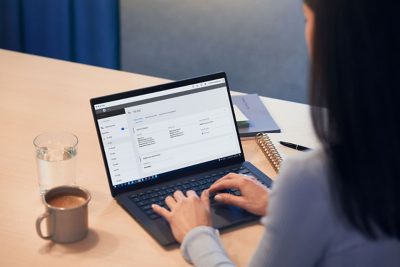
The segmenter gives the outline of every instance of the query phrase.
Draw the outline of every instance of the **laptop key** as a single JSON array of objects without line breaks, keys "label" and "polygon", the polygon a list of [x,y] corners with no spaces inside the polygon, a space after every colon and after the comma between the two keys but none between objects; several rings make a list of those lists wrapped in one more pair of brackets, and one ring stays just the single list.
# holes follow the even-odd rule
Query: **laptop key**
[{"label": "laptop key", "polygon": [[144,210],[147,210],[152,209],[152,208],[150,204],[146,204],[148,205],[145,205],[141,207],[143,211]]},{"label": "laptop key", "polygon": [[148,199],[148,196],[147,195],[143,195],[143,196],[138,197],[139,201],[144,201]]},{"label": "laptop key", "polygon": [[154,213],[155,214],[149,215],[149,218],[153,220],[160,218],[160,216],[159,215]]},{"label": "laptop key", "polygon": [[149,215],[154,214],[154,211],[152,210],[146,210],[144,211],[146,215]]},{"label": "laptop key", "polygon": [[230,189],[230,192],[228,193],[235,195],[236,196],[240,196],[241,194],[241,193],[239,190],[235,189]]},{"label": "laptop key", "polygon": [[137,205],[141,207],[142,206],[146,205],[146,202],[142,201],[140,201],[136,203]]},{"label": "laptop key", "polygon": [[159,201],[154,204],[156,204],[162,207],[165,207],[166,205],[164,201]]}]

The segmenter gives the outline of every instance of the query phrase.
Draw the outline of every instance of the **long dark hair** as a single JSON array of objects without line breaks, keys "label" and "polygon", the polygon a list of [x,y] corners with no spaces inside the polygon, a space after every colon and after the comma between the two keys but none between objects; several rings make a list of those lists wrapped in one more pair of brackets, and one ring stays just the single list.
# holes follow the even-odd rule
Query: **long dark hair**
[{"label": "long dark hair", "polygon": [[400,239],[400,65],[400,36],[398,10],[389,1],[355,0],[303,0],[314,11],[315,23],[310,76],[310,102],[312,106],[312,117],[315,130],[327,154],[333,171],[330,178],[332,193],[340,211],[352,226],[370,238],[375,239],[383,235]]}]

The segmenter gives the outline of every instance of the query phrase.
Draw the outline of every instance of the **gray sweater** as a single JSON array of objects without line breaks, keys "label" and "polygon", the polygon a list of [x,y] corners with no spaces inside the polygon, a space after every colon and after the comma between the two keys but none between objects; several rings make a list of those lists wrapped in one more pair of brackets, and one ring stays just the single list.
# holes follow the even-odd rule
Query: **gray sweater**
[{"label": "gray sweater", "polygon": [[[260,220],[266,227],[262,238],[250,262],[249,266],[271,266],[275,267],[284,266],[293,266],[297,267],[310,266],[338,267],[343,266],[360,266],[364,267],[375,266],[400,266],[400,241],[381,237],[378,241],[371,241],[350,226],[346,222],[334,206],[329,189],[328,176],[328,169],[324,155],[321,151],[307,152],[302,157],[285,161],[271,193],[269,200],[268,215]],[[197,266],[205,267],[220,266],[234,266],[222,247],[219,238],[218,231],[210,227],[201,226],[194,229],[186,235],[181,246],[182,253],[185,259]]]}]

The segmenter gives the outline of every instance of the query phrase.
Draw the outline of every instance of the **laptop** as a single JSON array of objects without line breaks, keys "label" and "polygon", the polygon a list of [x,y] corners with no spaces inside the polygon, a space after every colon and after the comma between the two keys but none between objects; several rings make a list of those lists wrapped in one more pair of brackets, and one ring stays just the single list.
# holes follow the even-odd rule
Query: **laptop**
[{"label": "laptop", "polygon": [[[154,203],[166,207],[164,200],[166,196],[171,195],[177,190],[183,191],[194,190],[198,195],[217,180],[230,172],[254,176],[267,187],[271,187],[273,181],[250,163],[245,160],[235,119],[226,73],[218,73],[209,75],[91,99],[91,106],[106,170],[111,194],[122,207],[162,246],[177,244],[166,220],[153,212],[150,204]],[[260,218],[234,206],[217,203],[211,197],[211,213],[213,226],[221,230],[260,219]],[[241,195],[237,189],[230,189],[225,191],[235,195]]]}]

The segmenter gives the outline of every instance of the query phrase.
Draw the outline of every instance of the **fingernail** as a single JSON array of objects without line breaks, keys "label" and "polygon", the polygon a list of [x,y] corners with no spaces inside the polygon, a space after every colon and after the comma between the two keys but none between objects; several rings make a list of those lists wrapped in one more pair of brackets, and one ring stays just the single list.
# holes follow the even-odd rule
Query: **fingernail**
[{"label": "fingernail", "polygon": [[156,205],[154,204],[153,204],[150,206],[154,209]]},{"label": "fingernail", "polygon": [[222,200],[222,197],[218,194],[214,197],[215,201],[216,199],[217,201]]}]

